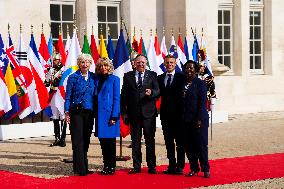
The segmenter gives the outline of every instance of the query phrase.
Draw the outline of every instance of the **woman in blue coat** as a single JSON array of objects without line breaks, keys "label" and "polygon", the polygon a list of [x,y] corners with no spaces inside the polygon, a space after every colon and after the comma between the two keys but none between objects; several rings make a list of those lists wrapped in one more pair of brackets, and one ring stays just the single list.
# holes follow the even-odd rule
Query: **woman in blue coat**
[{"label": "woman in blue coat", "polygon": [[96,104],[95,108],[96,120],[96,129],[95,134],[99,139],[102,151],[104,167],[100,174],[107,175],[112,175],[115,173],[116,161],[116,137],[120,136],[120,88],[120,79],[112,74],[113,72],[113,66],[110,60],[106,58],[100,58],[96,65],[96,72],[98,76],[96,83],[97,89],[95,93],[96,97]]}]

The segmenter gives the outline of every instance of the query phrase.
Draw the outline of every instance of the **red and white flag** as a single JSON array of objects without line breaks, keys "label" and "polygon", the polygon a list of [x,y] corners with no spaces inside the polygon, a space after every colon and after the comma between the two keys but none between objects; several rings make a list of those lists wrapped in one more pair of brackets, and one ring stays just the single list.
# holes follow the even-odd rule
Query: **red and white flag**
[{"label": "red and white flag", "polygon": [[161,43],[161,52],[163,59],[168,53],[165,41],[165,36],[163,36]]},{"label": "red and white flag", "polygon": [[[147,50],[147,55],[149,64],[151,71],[153,71],[157,73],[159,75],[163,73],[163,72],[159,66],[160,66],[161,62],[160,58],[158,61],[158,58],[155,50],[153,38],[151,37],[150,39],[149,46]],[[159,57],[161,58],[163,57]]]},{"label": "red and white flag", "polygon": [[30,97],[30,101],[33,101],[32,105],[33,111],[35,114],[48,107],[49,103],[49,96],[48,91],[44,84],[45,78],[45,76],[43,68],[39,60],[39,57],[33,35],[32,33],[30,43],[27,55],[28,61],[29,66],[33,76],[33,88],[35,89],[33,93],[34,93],[32,100]]},{"label": "red and white flag", "polygon": [[62,38],[62,34],[60,33],[59,32],[59,36],[57,44],[58,51],[61,57],[61,61],[62,65],[65,65],[66,60],[67,56],[65,50]]},{"label": "red and white flag", "polygon": [[40,62],[44,70],[45,75],[48,71],[49,66],[50,67],[48,63],[48,62],[50,58],[50,56],[46,40],[44,35],[42,32],[41,37],[41,41],[38,52],[39,54],[39,56]]}]

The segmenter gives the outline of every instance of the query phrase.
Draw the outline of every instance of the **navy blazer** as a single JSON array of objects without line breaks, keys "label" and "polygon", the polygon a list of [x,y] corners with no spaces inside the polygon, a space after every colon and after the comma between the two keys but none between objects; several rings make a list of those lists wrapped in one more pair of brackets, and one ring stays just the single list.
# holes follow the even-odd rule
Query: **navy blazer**
[{"label": "navy blazer", "polygon": [[183,85],[185,80],[185,76],[184,74],[180,72],[176,72],[174,76],[173,80],[169,88],[167,89],[164,82],[166,74],[167,73],[164,73],[158,76],[158,80],[160,91],[161,100],[160,113],[160,119],[162,120],[166,120],[170,118],[176,119],[180,119],[180,118],[182,114],[182,104],[183,102],[181,96],[180,98],[183,89]]},{"label": "navy blazer", "polygon": [[68,77],[65,100],[64,109],[65,112],[69,112],[70,110],[71,109],[80,103],[82,104],[84,109],[91,110],[95,109],[94,108],[94,101],[95,83],[95,74],[91,72],[88,72],[88,80],[86,81],[83,77],[80,71],[79,69]]},{"label": "navy blazer", "polygon": [[[188,88],[187,90],[184,90],[183,103],[184,107],[183,110],[183,118],[185,122],[191,122],[204,121],[209,119],[208,113],[206,107],[207,92],[206,83],[200,79],[196,77],[195,77],[192,82],[192,83]],[[186,83],[184,83],[185,87]]]}]

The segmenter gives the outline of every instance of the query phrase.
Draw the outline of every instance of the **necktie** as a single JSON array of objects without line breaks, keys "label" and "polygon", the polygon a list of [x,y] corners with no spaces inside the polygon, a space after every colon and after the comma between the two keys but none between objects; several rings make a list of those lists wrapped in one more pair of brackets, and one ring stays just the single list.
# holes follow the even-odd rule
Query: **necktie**
[{"label": "necktie", "polygon": [[166,88],[169,88],[171,83],[171,78],[172,74],[168,74],[168,80],[167,78]]},{"label": "necktie", "polygon": [[142,88],[142,72],[139,72],[138,75],[138,83],[137,84],[138,88]]}]

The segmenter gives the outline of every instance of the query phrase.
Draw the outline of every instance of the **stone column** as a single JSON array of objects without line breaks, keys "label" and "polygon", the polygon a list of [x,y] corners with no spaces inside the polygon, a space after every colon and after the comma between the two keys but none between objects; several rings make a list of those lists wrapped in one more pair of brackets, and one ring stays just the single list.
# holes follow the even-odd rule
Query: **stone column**
[{"label": "stone column", "polygon": [[86,33],[88,37],[92,34],[92,24],[93,26],[95,38],[97,38],[98,31],[97,22],[98,24],[97,11],[97,1],[95,0],[77,0],[76,3],[76,24],[78,28],[78,38],[80,42],[81,46],[83,43],[84,29],[86,29]]},{"label": "stone column", "polygon": [[249,56],[249,5],[249,1],[247,0],[235,0],[234,2],[233,17],[233,68],[234,74],[237,75],[247,76],[249,73],[249,61],[250,63]]}]

